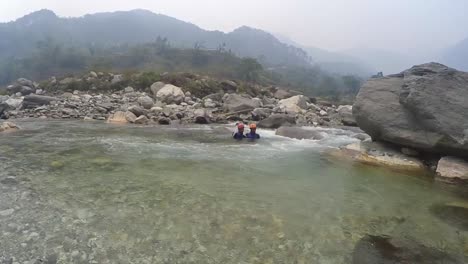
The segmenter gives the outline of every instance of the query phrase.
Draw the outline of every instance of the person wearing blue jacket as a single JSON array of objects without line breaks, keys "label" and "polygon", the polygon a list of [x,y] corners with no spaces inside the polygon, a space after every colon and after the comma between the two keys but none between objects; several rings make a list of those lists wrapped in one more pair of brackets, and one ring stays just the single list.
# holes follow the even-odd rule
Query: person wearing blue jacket
[{"label": "person wearing blue jacket", "polygon": [[256,133],[256,124],[252,123],[251,125],[250,123],[249,129],[250,127],[250,132],[245,135],[246,138],[255,140],[256,139],[260,139],[260,135]]}]

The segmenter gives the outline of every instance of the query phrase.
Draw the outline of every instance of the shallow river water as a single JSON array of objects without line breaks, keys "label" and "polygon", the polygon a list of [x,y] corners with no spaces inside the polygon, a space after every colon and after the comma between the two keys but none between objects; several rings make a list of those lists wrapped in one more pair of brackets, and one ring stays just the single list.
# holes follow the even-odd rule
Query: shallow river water
[{"label": "shallow river water", "polygon": [[429,247],[463,258],[468,252],[468,233],[462,227],[431,212],[433,206],[454,204],[468,206],[468,196],[461,188],[438,183],[427,177],[408,175],[331,159],[325,154],[328,149],[355,142],[352,132],[335,129],[323,129],[324,139],[319,141],[296,140],[275,136],[273,131],[259,131],[263,138],[257,142],[233,142],[228,126],[149,127],[123,126],[100,123],[71,121],[20,121],[21,131],[0,135],[0,263],[351,263],[355,245],[366,235],[408,238]]}]

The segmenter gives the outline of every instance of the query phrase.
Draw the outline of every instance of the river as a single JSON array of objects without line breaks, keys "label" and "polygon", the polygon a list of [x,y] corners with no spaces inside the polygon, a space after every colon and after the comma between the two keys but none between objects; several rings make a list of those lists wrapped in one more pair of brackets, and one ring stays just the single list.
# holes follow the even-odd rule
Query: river
[{"label": "river", "polygon": [[383,169],[334,160],[325,155],[328,149],[355,142],[352,132],[338,129],[320,129],[326,138],[319,141],[290,139],[273,135],[273,131],[259,130],[263,138],[257,142],[236,142],[230,139],[229,126],[216,126],[144,127],[73,121],[18,121],[22,131],[0,134],[0,263],[120,263],[351,263],[355,245],[365,234],[410,238],[429,247],[455,255],[465,255],[468,251],[468,234],[458,226],[436,216],[429,209],[436,205],[459,204],[468,205],[468,197],[463,188],[439,183],[430,178],[393,172]]}]

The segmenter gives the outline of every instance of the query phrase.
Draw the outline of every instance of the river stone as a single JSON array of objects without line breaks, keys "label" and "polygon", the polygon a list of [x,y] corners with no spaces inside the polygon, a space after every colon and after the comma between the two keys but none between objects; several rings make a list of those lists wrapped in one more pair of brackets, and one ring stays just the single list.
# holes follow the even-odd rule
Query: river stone
[{"label": "river stone", "polygon": [[353,117],[352,110],[352,106],[350,105],[342,105],[338,107],[337,111],[341,120],[342,124],[346,126],[357,126],[357,124],[355,118]]},{"label": "river stone", "polygon": [[148,96],[145,96],[138,98],[138,101],[142,107],[146,109],[150,109],[152,108],[154,104],[153,99]]},{"label": "river stone", "polygon": [[124,93],[133,93],[134,92],[134,88],[129,86],[129,87],[124,88]]},{"label": "river stone", "polygon": [[10,98],[5,101],[5,102],[8,106],[9,109],[14,110],[20,108],[20,107],[23,102],[23,98],[21,97],[16,99],[14,98]]},{"label": "river stone", "polygon": [[150,121],[149,120],[145,115],[143,115],[139,116],[138,118],[136,118],[134,123],[137,124],[146,124]]},{"label": "river stone", "polygon": [[261,106],[259,102],[250,98],[249,96],[236,94],[226,94],[223,98],[224,106],[225,110],[229,111],[230,112],[249,112]]},{"label": "river stone", "polygon": [[19,129],[19,127],[15,124],[11,122],[3,122],[0,126],[0,132],[9,132],[14,131]]},{"label": "river stone", "polygon": [[129,111],[128,111],[126,112],[125,113],[125,117],[126,121],[130,122],[131,123],[135,123],[137,118],[137,117],[133,112]]},{"label": "river stone", "polygon": [[296,124],[296,121],[294,116],[283,114],[273,114],[267,118],[262,120],[258,123],[258,127],[263,128],[271,128],[275,129],[281,127],[281,126],[292,125]]},{"label": "river stone", "polygon": [[436,264],[459,264],[464,263],[462,256],[452,256],[435,248],[429,247],[407,238],[394,238],[383,236],[366,235],[357,243],[353,252],[352,259],[352,264],[406,264],[413,263]]},{"label": "river stone", "polygon": [[440,160],[437,166],[437,175],[448,180],[457,180],[468,181],[468,162],[462,159],[454,157],[444,157],[440,159]]},{"label": "river stone", "polygon": [[453,204],[435,204],[430,207],[429,210],[432,214],[447,224],[456,228],[464,231],[468,231],[468,208],[457,204],[451,205]]},{"label": "river stone", "polygon": [[278,89],[274,94],[274,97],[277,99],[281,99],[279,100],[286,99],[292,96],[292,94],[288,91],[282,89]]},{"label": "river stone", "polygon": [[29,96],[25,96],[23,100],[23,107],[24,109],[33,108],[45,105],[49,105],[52,101],[57,101],[57,98],[53,97],[37,95],[27,95]]},{"label": "river stone", "polygon": [[338,150],[332,150],[328,153],[334,157],[340,159],[350,159],[360,163],[376,166],[383,166],[396,171],[414,172],[427,174],[427,168],[421,160],[402,154],[399,149],[385,143],[365,141],[355,143],[342,147]]},{"label": "river stone", "polygon": [[414,67],[399,74],[381,78],[370,79],[363,85],[356,99],[353,109],[353,114],[359,126],[375,140],[384,141],[425,151],[446,155],[461,156],[468,157],[468,73],[459,71],[437,63],[429,63]]},{"label": "river stone", "polygon": [[16,82],[18,85],[25,86],[33,88],[35,87],[34,82],[25,78],[18,78]]},{"label": "river stone", "polygon": [[134,105],[135,106],[130,106],[128,109],[128,111],[132,112],[137,117],[142,116],[140,115],[144,115],[144,109],[138,106]]},{"label": "river stone", "polygon": [[292,114],[302,112],[302,111],[307,109],[308,107],[307,103],[307,99],[305,96],[301,95],[297,95],[286,99],[280,100],[278,104],[281,107],[288,113]]},{"label": "river stone", "polygon": [[121,111],[118,111],[113,114],[109,115],[108,120],[108,122],[113,123],[127,123],[127,121],[126,117],[125,112]]},{"label": "river stone", "polygon": [[285,126],[283,127],[278,128],[275,134],[281,136],[302,140],[303,139],[307,139],[318,140],[323,139],[323,135],[318,132],[319,131],[309,130],[299,127],[291,127]]},{"label": "river stone", "polygon": [[179,104],[183,102],[185,97],[185,95],[181,88],[178,87],[170,84],[167,84],[157,91],[156,96],[157,99],[167,104]]},{"label": "river stone", "polygon": [[263,120],[264,119],[271,115],[272,111],[271,109],[265,108],[255,108],[252,112],[252,120],[257,121]]},{"label": "river stone", "polygon": [[171,121],[171,119],[167,117],[162,117],[158,119],[158,123],[161,125],[170,125]]},{"label": "river stone", "polygon": [[205,109],[196,109],[194,112],[194,117],[195,123],[200,124],[206,124],[210,123],[210,116],[209,112]]},{"label": "river stone", "polygon": [[165,83],[161,82],[156,82],[151,85],[150,90],[154,98],[157,98],[157,94],[159,90],[165,86]]}]

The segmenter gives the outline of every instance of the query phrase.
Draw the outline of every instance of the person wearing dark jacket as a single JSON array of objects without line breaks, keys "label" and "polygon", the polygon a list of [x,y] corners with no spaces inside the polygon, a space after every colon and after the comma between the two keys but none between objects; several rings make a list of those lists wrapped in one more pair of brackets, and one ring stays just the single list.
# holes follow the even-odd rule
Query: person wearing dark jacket
[{"label": "person wearing dark jacket", "polygon": [[244,134],[244,124],[240,123],[236,125],[238,126],[237,127],[238,131],[234,133],[233,134],[233,138],[237,140],[241,140],[246,137]]}]

